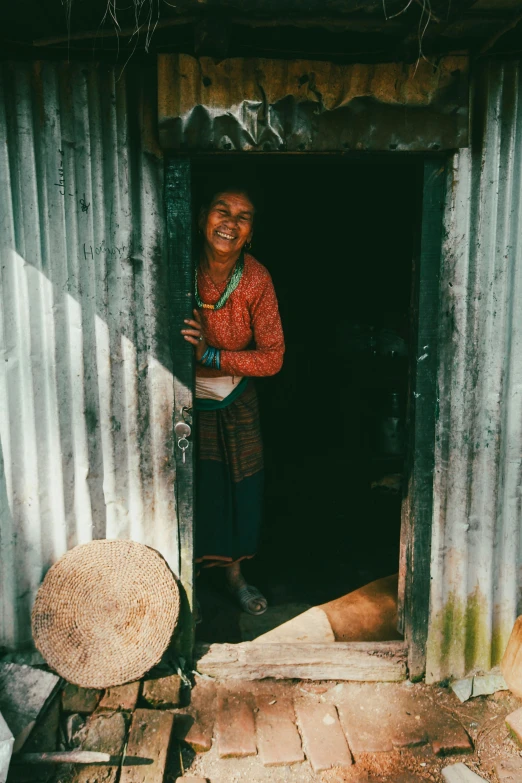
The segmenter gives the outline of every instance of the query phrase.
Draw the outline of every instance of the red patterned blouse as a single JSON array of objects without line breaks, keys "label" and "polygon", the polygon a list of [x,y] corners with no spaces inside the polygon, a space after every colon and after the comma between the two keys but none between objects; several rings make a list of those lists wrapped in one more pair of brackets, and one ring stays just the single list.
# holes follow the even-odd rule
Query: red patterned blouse
[{"label": "red patterned blouse", "polygon": [[[221,350],[221,370],[216,370],[197,365],[197,374],[204,377],[233,376],[261,377],[274,375],[281,369],[285,347],[277,300],[271,277],[267,269],[250,255],[245,254],[244,271],[239,285],[222,308],[218,310],[200,309],[206,343]],[[209,304],[216,303],[226,287],[226,281],[217,286],[200,268],[198,276],[199,295],[202,301]]]}]

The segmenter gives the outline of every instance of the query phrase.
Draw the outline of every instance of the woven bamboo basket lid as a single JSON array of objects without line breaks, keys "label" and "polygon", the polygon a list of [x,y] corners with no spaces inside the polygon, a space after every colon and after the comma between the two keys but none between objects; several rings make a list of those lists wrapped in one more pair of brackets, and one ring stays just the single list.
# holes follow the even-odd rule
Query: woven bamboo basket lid
[{"label": "woven bamboo basket lid", "polygon": [[177,582],[165,561],[155,550],[133,541],[113,540],[97,540],[77,547],[63,556],[48,572],[37,594],[32,616],[32,627],[35,644],[50,667],[69,682],[85,687],[106,688],[138,679],[159,662],[170,641],[178,620],[180,600]]}]

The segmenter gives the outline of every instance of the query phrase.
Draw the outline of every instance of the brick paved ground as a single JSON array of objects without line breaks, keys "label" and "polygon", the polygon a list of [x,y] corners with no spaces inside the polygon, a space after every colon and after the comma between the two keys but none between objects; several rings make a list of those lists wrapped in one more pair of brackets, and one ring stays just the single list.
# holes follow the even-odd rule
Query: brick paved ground
[{"label": "brick paved ground", "polygon": [[[263,681],[247,683],[231,682],[217,686],[217,709],[213,744],[208,752],[194,755],[186,748],[182,755],[186,775],[199,776],[213,783],[348,783],[416,783],[442,781],[441,768],[462,761],[486,780],[500,781],[496,770],[509,770],[511,783],[522,783],[519,747],[511,737],[505,723],[505,716],[520,706],[520,702],[506,692],[461,704],[449,689],[421,685],[376,683],[308,683]],[[222,726],[229,728],[234,722],[238,752],[223,759]],[[243,714],[239,715],[239,704],[245,705]],[[172,781],[177,778],[174,768],[171,772]],[[226,741],[230,743],[230,734],[225,732]],[[205,717],[208,736],[208,712]],[[518,777],[513,777],[513,769],[517,769]],[[244,758],[237,757],[242,748]]]},{"label": "brick paved ground", "polygon": [[[349,683],[288,681],[218,682],[198,677],[191,694],[170,676],[148,684],[109,690],[100,701],[89,690],[68,688],[61,701],[61,735],[70,734],[70,747],[104,751],[115,755],[111,765],[63,770],[53,777],[53,783],[174,783],[181,777],[204,780],[214,783],[426,783],[443,783],[441,769],[461,761],[490,783],[522,783],[522,720],[516,712],[522,703],[506,691],[461,704],[450,689],[405,683]],[[143,763],[119,768],[118,759],[125,746],[127,755]],[[36,736],[31,751],[53,750],[44,734],[39,748]],[[49,780],[47,775],[31,779]]]}]

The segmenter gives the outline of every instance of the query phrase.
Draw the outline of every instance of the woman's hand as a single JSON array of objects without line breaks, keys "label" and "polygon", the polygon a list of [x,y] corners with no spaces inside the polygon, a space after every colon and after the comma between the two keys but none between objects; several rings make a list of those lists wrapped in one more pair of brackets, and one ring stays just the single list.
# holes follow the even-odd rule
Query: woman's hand
[{"label": "woman's hand", "polygon": [[184,337],[184,339],[191,343],[194,347],[195,356],[197,361],[200,361],[208,347],[204,335],[200,315],[197,309],[193,309],[194,319],[185,319],[184,322],[189,328],[181,330],[181,333]]}]

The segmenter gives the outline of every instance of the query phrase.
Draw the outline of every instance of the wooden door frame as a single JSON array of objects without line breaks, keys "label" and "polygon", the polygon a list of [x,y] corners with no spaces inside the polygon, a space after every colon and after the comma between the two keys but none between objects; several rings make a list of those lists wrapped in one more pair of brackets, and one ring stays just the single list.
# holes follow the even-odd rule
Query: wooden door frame
[{"label": "wooden door frame", "polygon": [[[430,570],[438,358],[439,282],[442,247],[446,157],[427,155],[422,158],[422,199],[418,248],[413,260],[413,304],[416,326],[411,360],[409,414],[411,424],[408,472],[402,514],[399,607],[400,624],[406,641],[387,643],[336,643],[332,645],[257,645],[250,643],[231,645],[202,645],[196,651],[199,670],[217,676],[326,678],[339,679],[419,679],[424,675],[429,616]],[[194,155],[168,154],[165,166],[166,231],[173,307],[171,317],[174,376],[175,422],[191,415],[193,400],[194,364],[192,347],[179,336],[184,319],[191,314],[193,306],[191,168]],[[189,661],[194,655],[193,607],[194,603],[194,444],[189,449],[184,463],[174,440],[173,444],[176,466],[176,501],[180,547],[180,580],[184,590],[184,608],[178,634],[177,650]],[[371,154],[372,163],[378,159],[397,162],[411,155],[391,153],[380,156]],[[346,164],[368,156],[343,154]],[[299,158],[309,157],[310,153],[298,153]]]},{"label": "wooden door frame", "polygon": [[402,508],[399,592],[399,626],[408,645],[408,667],[410,680],[419,680],[424,676],[426,661],[426,645],[428,636],[431,571],[431,546],[433,511],[433,483],[435,464],[435,433],[438,408],[438,366],[439,304],[440,296],[439,285],[442,254],[443,226],[447,158],[439,156],[427,157],[423,161],[422,198],[419,239],[413,261],[412,319],[414,328],[410,364],[410,384],[408,406],[408,419],[410,439]]},{"label": "wooden door frame", "polygon": [[183,462],[183,452],[178,448],[174,428],[179,421],[185,421],[193,426],[194,359],[192,346],[181,337],[181,330],[184,326],[184,319],[191,317],[194,305],[192,263],[192,239],[191,162],[188,156],[166,157],[165,174],[165,198],[167,253],[172,306],[169,321],[171,329],[170,340],[173,360],[174,412],[172,446],[176,469],[175,480],[175,497],[178,528],[179,554],[179,580],[181,584],[182,602],[176,637],[175,649],[178,655],[188,661],[192,659],[195,639],[193,615],[194,605],[194,491],[195,459],[194,438],[190,437],[190,444]]}]

